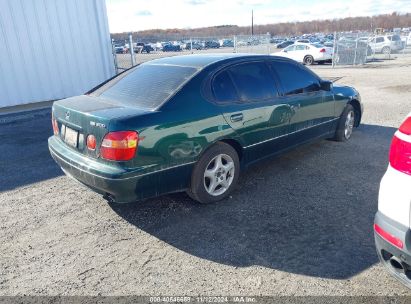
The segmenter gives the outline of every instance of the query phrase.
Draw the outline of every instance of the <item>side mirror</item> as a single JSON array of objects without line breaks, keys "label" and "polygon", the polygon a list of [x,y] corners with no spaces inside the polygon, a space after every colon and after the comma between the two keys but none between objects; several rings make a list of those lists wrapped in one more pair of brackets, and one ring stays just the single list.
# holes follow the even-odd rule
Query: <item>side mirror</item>
[{"label": "side mirror", "polygon": [[330,81],[326,80],[322,80],[320,83],[321,90],[326,91],[331,91],[332,89],[333,83]]}]

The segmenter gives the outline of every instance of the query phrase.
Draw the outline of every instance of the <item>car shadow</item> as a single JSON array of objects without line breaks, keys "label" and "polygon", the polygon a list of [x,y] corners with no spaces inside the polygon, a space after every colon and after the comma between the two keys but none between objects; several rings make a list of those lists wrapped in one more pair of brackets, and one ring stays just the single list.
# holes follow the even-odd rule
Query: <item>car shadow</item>
[{"label": "car shadow", "polygon": [[6,123],[0,123],[0,192],[14,189],[59,176],[64,174],[53,160],[49,152],[47,142],[48,137],[52,135],[51,118],[51,111],[34,111],[26,115],[16,115],[16,117],[7,117],[10,121]]},{"label": "car shadow", "polygon": [[325,278],[346,279],[367,269],[378,261],[374,246],[372,225],[377,206],[378,184],[387,166],[388,150],[395,128],[373,125],[363,125],[355,132],[350,142],[340,143],[326,140],[304,146],[282,156],[261,162],[243,173],[238,186],[231,197],[220,203],[208,205],[196,204],[184,193],[173,194],[133,204],[111,204],[112,209],[129,223],[178,249],[202,259],[237,267],[244,267],[255,265],[293,273]]}]

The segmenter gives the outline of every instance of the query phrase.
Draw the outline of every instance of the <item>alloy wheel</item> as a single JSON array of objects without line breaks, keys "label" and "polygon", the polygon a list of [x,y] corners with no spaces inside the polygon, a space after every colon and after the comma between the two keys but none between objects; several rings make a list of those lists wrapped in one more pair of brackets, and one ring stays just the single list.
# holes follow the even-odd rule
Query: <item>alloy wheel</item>
[{"label": "alloy wheel", "polygon": [[219,154],[212,159],[207,166],[204,175],[204,186],[207,192],[208,193],[213,196],[218,196],[224,193],[228,190],[232,183],[234,178],[235,167],[233,159],[229,155],[225,154]]},{"label": "alloy wheel", "polygon": [[354,111],[350,111],[347,115],[345,123],[344,135],[346,139],[349,139],[351,136],[353,131],[355,118],[355,115]]}]

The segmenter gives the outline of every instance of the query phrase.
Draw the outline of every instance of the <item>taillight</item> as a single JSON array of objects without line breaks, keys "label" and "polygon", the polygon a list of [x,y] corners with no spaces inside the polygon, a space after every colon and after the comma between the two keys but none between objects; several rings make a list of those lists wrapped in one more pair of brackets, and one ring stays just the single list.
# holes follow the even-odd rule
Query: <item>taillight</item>
[{"label": "taillight", "polygon": [[57,121],[54,117],[53,115],[52,118],[52,124],[54,136],[55,134],[56,136],[59,135],[59,129]]},{"label": "taillight", "polygon": [[376,224],[374,224],[374,229],[377,234],[378,234],[387,241],[393,245],[401,249],[403,249],[403,242],[398,238],[397,238],[384,230],[378,225]]},{"label": "taillight", "polygon": [[391,167],[401,172],[411,175],[411,142],[405,140],[411,133],[411,117],[408,117],[401,125],[398,132],[393,137],[390,149],[389,156],[389,160]]},{"label": "taillight", "polygon": [[109,160],[122,161],[126,161],[132,159],[135,155],[137,149],[138,141],[138,133],[134,131],[119,131],[117,132],[110,132],[105,136],[101,145],[100,153],[102,158]]},{"label": "taillight", "polygon": [[87,147],[89,150],[93,150],[94,151],[96,147],[96,139],[94,135],[88,135],[87,138]]},{"label": "taillight", "polygon": [[407,118],[401,125],[399,129],[399,131],[407,135],[411,135],[411,117],[407,117]]},{"label": "taillight", "polygon": [[403,140],[398,137],[394,135],[391,145],[389,155],[389,160],[391,167],[406,174],[411,175],[411,143]]},{"label": "taillight", "polygon": [[323,48],[319,51],[322,53],[326,52],[327,51]]}]

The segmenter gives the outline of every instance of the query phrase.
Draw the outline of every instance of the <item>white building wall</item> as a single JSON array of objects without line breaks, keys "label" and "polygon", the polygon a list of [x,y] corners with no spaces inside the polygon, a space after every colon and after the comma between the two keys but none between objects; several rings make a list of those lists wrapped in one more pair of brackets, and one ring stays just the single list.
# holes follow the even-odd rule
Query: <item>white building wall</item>
[{"label": "white building wall", "polygon": [[115,74],[108,24],[105,0],[0,0],[0,107],[10,106],[35,102],[51,100],[82,94]]}]

